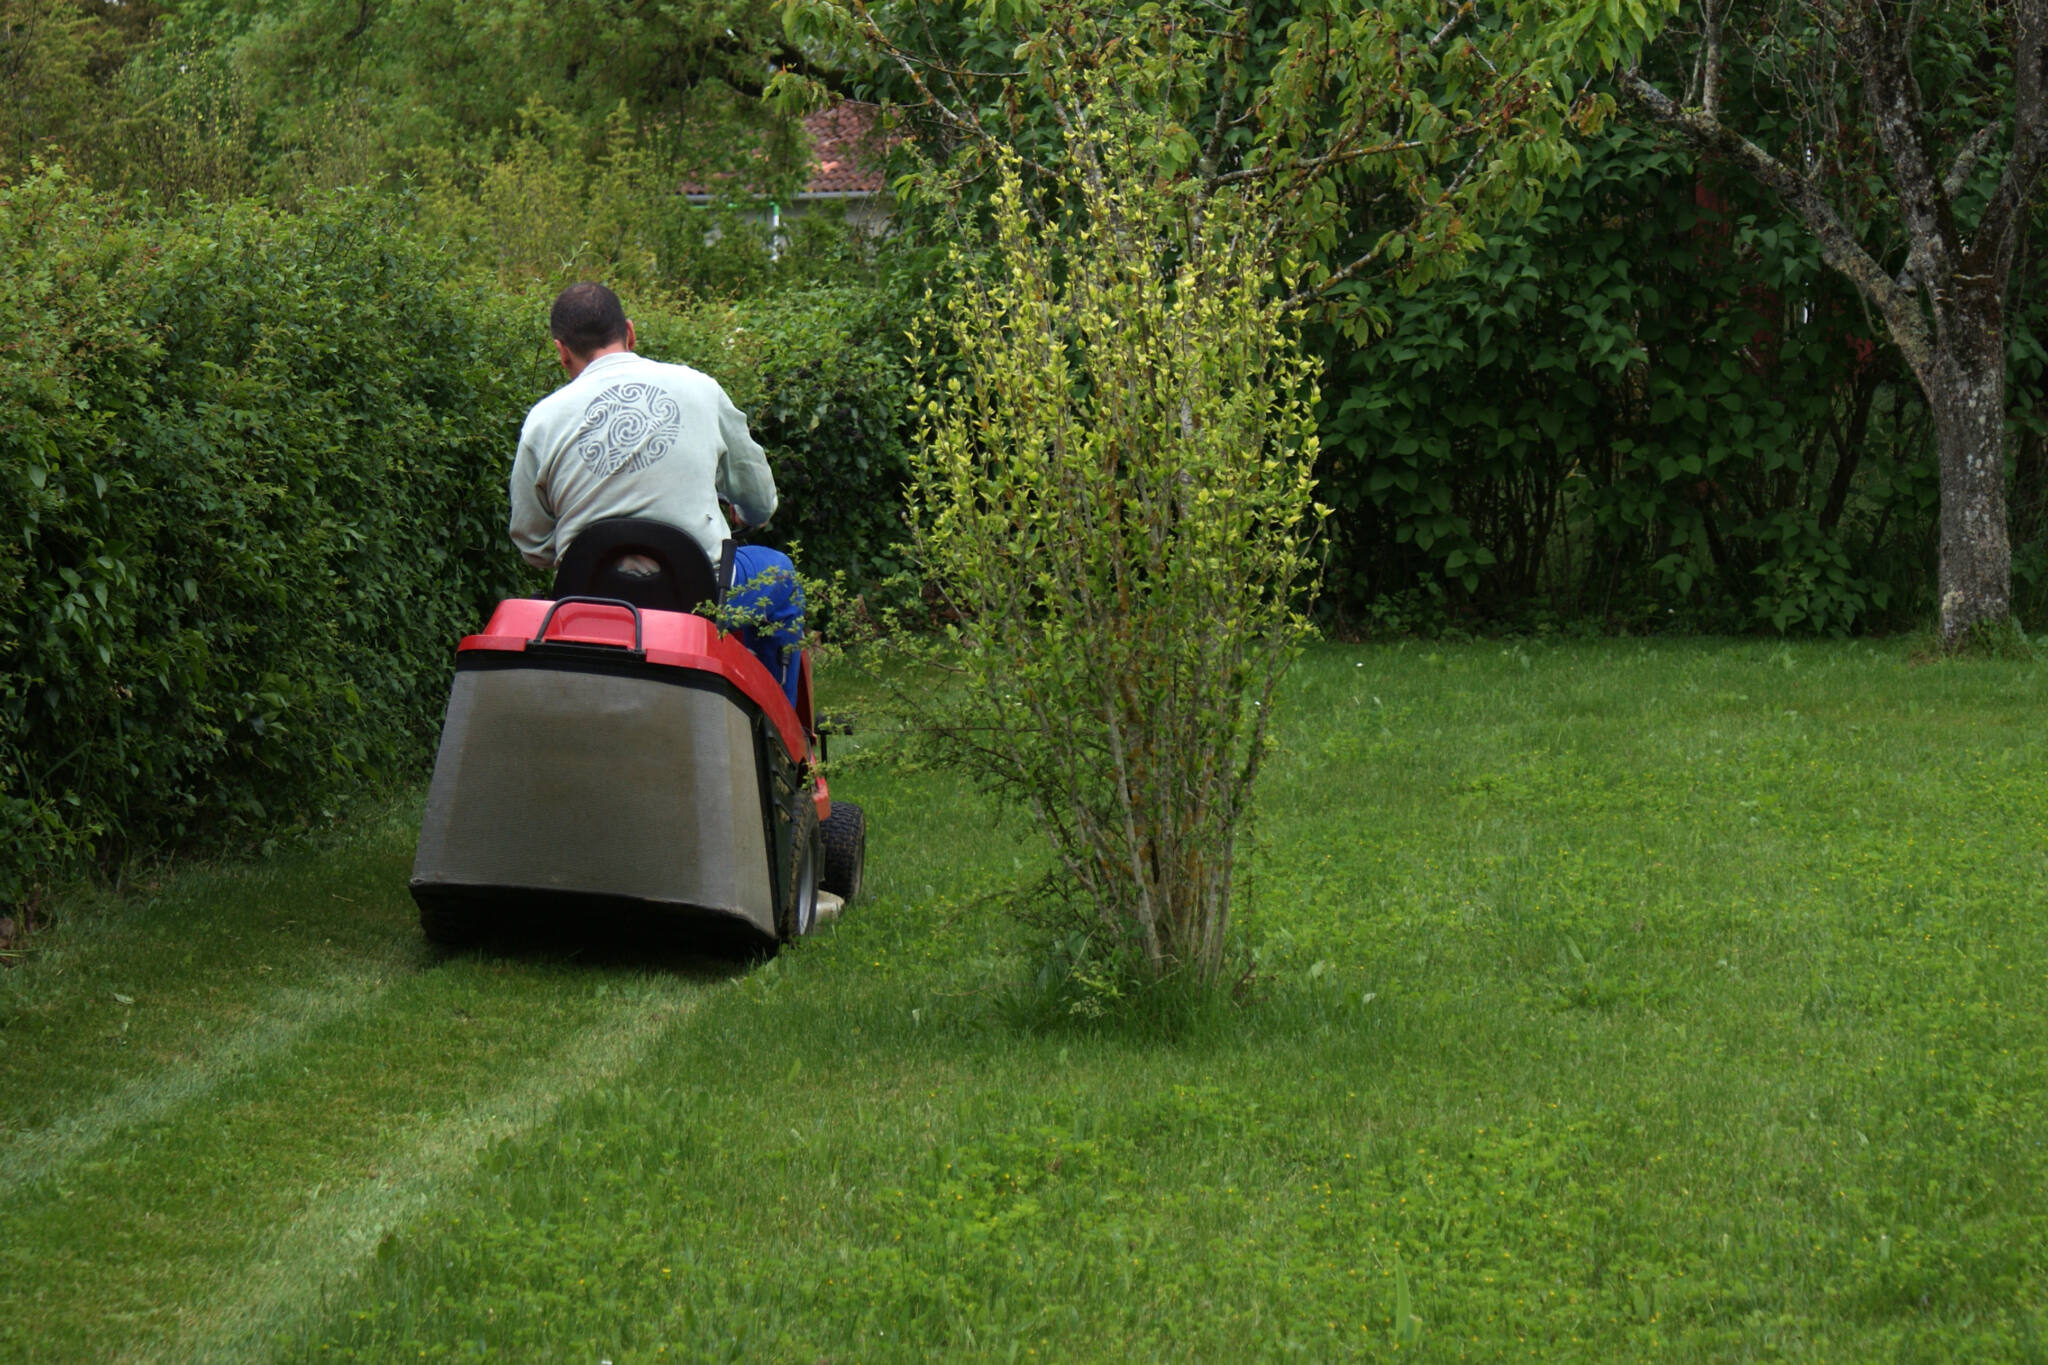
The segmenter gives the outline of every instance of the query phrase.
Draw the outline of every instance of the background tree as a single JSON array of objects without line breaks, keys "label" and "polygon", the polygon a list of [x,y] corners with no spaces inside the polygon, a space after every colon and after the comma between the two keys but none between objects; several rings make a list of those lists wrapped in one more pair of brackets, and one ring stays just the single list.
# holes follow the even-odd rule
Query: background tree
[{"label": "background tree", "polygon": [[1660,129],[1614,124],[1582,146],[1582,162],[1526,221],[1498,226],[1458,276],[1392,300],[1387,332],[1360,346],[1318,328],[1308,343],[1328,359],[1318,496],[1335,508],[1325,602],[1352,629],[1411,631],[1473,616],[1527,630],[1576,619],[1620,630],[1765,630],[1843,633],[1910,619],[1930,601],[1934,486],[1927,415],[1910,375],[1848,283],[1821,263],[1817,247],[1755,184],[1723,168],[1701,166],[1689,148]]},{"label": "background tree", "polygon": [[[1974,627],[2009,620],[2012,568],[2006,500],[2006,301],[2048,139],[2048,0],[1911,5],[1882,0],[1817,0],[1746,7],[1705,0],[1692,17],[1695,61],[1680,99],[1634,68],[1621,84],[1647,114],[1774,190],[1820,243],[1827,263],[1848,278],[1877,312],[1925,395],[1934,418],[1940,474],[1940,631],[1952,646]],[[1723,119],[1724,91],[1736,80],[1767,88],[1776,107],[1747,134]]]},{"label": "background tree", "polygon": [[93,140],[104,117],[107,98],[125,63],[154,37],[163,8],[152,0],[115,5],[98,0],[0,0],[0,166],[20,164],[35,152],[74,152]]},{"label": "background tree", "polygon": [[[1527,0],[1487,6],[1424,0],[1382,5],[1343,0],[1232,5],[1194,0],[1105,13],[1071,0],[1001,0],[978,8],[936,5],[919,0],[781,0],[788,36],[825,65],[849,72],[855,88],[900,106],[929,161],[904,187],[949,215],[968,209],[996,182],[989,169],[1001,154],[1015,154],[1027,178],[1056,176],[1068,133],[1090,124],[1084,81],[1097,70],[1115,70],[1114,97],[1156,112],[1135,135],[1145,139],[1138,164],[1204,193],[1255,187],[1305,268],[1299,300],[1330,309],[1349,333],[1363,338],[1385,323],[1384,297],[1394,279],[1411,289],[1454,270],[1489,220],[1530,210],[1574,157],[1569,130],[1597,126],[1610,102],[1583,91],[1583,75],[1623,60],[1652,34],[1666,11],[1661,0],[1574,5]],[[1370,239],[1356,241],[1346,229],[1360,199],[1383,206]],[[770,89],[799,103],[818,82],[785,72]]]},{"label": "background tree", "polygon": [[189,0],[166,32],[171,46],[193,45],[227,52],[261,117],[256,152],[291,184],[357,178],[362,170],[410,169],[418,149],[486,142],[520,128],[523,110],[538,102],[575,120],[596,143],[622,100],[669,171],[699,178],[723,170],[755,182],[794,172],[804,151],[797,129],[758,98],[781,39],[766,4],[700,0],[679,3],[585,6],[517,0],[477,7],[443,0]]}]

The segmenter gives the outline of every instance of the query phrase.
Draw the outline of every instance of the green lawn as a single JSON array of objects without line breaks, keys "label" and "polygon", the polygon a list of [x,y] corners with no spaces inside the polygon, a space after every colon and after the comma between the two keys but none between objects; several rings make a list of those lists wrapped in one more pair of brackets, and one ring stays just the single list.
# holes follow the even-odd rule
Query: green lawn
[{"label": "green lawn", "polygon": [[2048,668],[2016,663],[1911,666],[1897,646],[1627,642],[1316,649],[1286,684],[1242,931],[1261,963],[1252,1004],[1176,1042],[1012,1023],[1029,940],[987,897],[1043,865],[1037,844],[945,776],[902,770],[875,715],[834,788],[871,812],[870,897],[817,939],[755,971],[546,951],[444,956],[420,944],[403,888],[416,806],[402,805],[330,849],[171,879],[153,898],[79,902],[31,966],[0,974],[0,1359],[203,1358],[908,1361],[928,1358],[2021,1359],[2048,1358],[2048,729]]}]

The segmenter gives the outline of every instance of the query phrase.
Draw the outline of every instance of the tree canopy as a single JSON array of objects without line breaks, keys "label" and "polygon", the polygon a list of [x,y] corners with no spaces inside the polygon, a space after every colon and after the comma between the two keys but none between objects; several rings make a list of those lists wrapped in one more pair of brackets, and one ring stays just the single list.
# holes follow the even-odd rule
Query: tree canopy
[{"label": "tree canopy", "polygon": [[[1386,320],[1378,293],[1392,282],[1413,289],[1454,269],[1489,220],[1533,209],[1548,183],[1574,160],[1570,133],[1597,127],[1612,103],[1584,86],[1585,75],[1627,59],[1653,34],[1665,11],[1658,0],[1600,0],[1585,5],[1524,0],[1488,6],[1425,0],[1375,6],[1346,0],[1238,5],[1188,0],[1104,11],[1074,0],[1002,0],[974,8],[910,0],[783,0],[789,38],[852,76],[855,88],[903,108],[929,160],[907,187],[944,204],[985,193],[995,156],[1013,153],[1032,174],[1055,179],[1063,138],[1088,124],[1101,91],[1132,112],[1141,163],[1194,197],[1254,186],[1273,212],[1270,228],[1304,264],[1306,296],[1328,301],[1360,336]],[[1359,204],[1371,209],[1360,233]]]},{"label": "tree canopy", "polygon": [[283,5],[245,0],[197,0],[182,7],[170,33],[227,45],[267,121],[266,134],[278,148],[317,142],[323,121],[355,120],[399,158],[417,146],[490,136],[515,124],[522,110],[535,100],[571,114],[593,131],[622,100],[634,110],[679,165],[702,170],[732,161],[742,144],[767,149],[771,166],[786,170],[800,151],[787,128],[758,98],[780,36],[763,5],[714,0],[679,3],[572,6],[520,0],[481,6],[454,6],[443,0],[299,0]]}]

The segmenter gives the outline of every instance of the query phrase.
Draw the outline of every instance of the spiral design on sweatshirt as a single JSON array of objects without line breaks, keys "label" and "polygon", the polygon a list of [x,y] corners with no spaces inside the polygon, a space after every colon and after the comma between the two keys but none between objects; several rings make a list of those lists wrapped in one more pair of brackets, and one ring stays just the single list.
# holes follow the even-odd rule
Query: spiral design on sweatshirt
[{"label": "spiral design on sweatshirt", "polygon": [[645,383],[623,383],[602,391],[586,408],[582,423],[572,440],[578,457],[593,471],[604,476],[646,468],[663,458],[679,439],[681,422],[681,406],[656,385]]}]

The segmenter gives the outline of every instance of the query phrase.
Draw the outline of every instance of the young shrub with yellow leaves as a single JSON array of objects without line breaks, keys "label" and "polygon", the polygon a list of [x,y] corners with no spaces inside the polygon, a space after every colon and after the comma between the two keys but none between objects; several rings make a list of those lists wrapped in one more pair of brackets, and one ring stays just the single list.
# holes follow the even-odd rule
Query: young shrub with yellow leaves
[{"label": "young shrub with yellow leaves", "polygon": [[1100,930],[1156,977],[1179,971],[1213,981],[1224,965],[1238,844],[1261,763],[1273,690],[1310,628],[1304,613],[1316,576],[1308,548],[1323,515],[1313,495],[1315,366],[1299,349],[1268,209],[1248,195],[1162,181],[1130,151],[1140,140],[1101,125],[1070,130],[1061,171],[1028,193],[1013,160],[992,203],[993,246],[984,258],[954,257],[962,282],[915,336],[927,374],[910,501],[916,548],[953,621],[943,653],[959,682],[922,700],[928,730],[945,754],[1027,809],[1054,845],[1067,881]]}]

